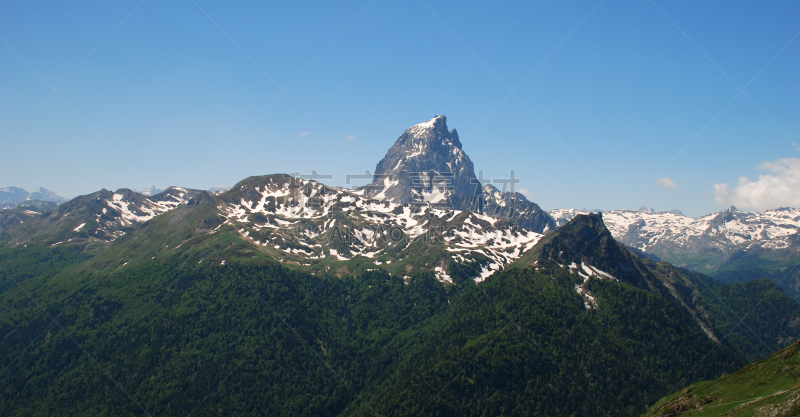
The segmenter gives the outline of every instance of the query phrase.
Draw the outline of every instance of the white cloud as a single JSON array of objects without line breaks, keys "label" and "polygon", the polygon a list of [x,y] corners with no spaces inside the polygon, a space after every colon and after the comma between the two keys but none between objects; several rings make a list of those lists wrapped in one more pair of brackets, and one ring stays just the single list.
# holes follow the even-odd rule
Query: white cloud
[{"label": "white cloud", "polygon": [[662,186],[666,188],[679,188],[679,185],[673,181],[673,180],[668,177],[663,177],[656,180],[655,181],[656,184]]},{"label": "white cloud", "polygon": [[737,186],[731,191],[726,183],[714,184],[715,192],[715,202],[720,205],[733,205],[758,210],[772,209],[782,207],[800,207],[800,158],[786,158],[771,162],[765,162],[759,167],[769,173],[761,175],[754,181],[742,176]]},{"label": "white cloud", "polygon": [[357,139],[357,137],[353,135],[346,135],[345,138],[347,138],[347,139],[352,141]]},{"label": "white cloud", "polygon": [[305,131],[302,132],[298,135],[302,137],[303,136],[309,135],[308,134],[311,132]]},{"label": "white cloud", "polygon": [[730,205],[731,201],[728,185],[724,183],[714,183],[715,195],[715,203],[719,205],[725,206]]}]

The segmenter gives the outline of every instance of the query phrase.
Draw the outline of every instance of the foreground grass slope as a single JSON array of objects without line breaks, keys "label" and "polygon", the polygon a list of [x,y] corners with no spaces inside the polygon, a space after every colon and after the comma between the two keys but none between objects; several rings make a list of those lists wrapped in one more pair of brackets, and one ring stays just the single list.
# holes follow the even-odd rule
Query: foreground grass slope
[{"label": "foreground grass slope", "polygon": [[761,361],[751,364],[736,372],[713,381],[699,382],[679,392],[666,397],[652,407],[644,416],[701,416],[705,417],[720,416],[768,416],[773,417],[794,416],[800,414],[800,341]]}]

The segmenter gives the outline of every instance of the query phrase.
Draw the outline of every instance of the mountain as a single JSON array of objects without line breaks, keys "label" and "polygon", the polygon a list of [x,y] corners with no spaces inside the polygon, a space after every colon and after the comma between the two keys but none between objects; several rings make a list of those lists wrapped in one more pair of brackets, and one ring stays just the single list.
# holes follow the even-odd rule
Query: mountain
[{"label": "mountain", "polygon": [[164,191],[160,189],[157,189],[154,185],[149,188],[141,190],[137,190],[138,193],[148,197],[156,195]]},{"label": "mountain", "polygon": [[[762,212],[744,212],[732,207],[727,210],[693,219],[676,212],[666,212],[615,210],[604,212],[604,220],[615,239],[647,254],[674,264],[712,275],[725,282],[739,282],[768,277],[779,283],[786,292],[800,300],[800,275],[797,270],[800,263],[800,210],[792,208],[781,208]],[[549,211],[558,224],[563,224],[582,212],[574,209]]]},{"label": "mountain", "polygon": [[[596,302],[590,288],[593,280],[607,280],[625,283],[640,289],[649,291],[676,302],[691,316],[711,340],[729,345],[740,352],[750,352],[751,357],[768,354],[794,340],[796,331],[788,321],[780,318],[789,310],[791,318],[799,312],[797,303],[793,302],[772,283],[765,280],[752,281],[745,284],[723,285],[707,276],[685,269],[677,268],[666,262],[656,262],[648,258],[638,256],[635,251],[615,240],[604,222],[604,213],[579,215],[556,232],[540,240],[534,248],[526,253],[512,267],[528,266],[535,269],[560,268],[582,277],[584,281],[575,287],[576,292],[582,295],[587,308],[597,308]],[[759,304],[766,302],[778,311],[774,316],[760,318],[762,324],[750,326],[767,326],[757,332],[770,342],[756,346],[731,337],[729,328],[741,325],[743,321],[721,299],[735,300],[739,310],[748,314],[758,309]]]},{"label": "mountain", "polygon": [[215,193],[220,193],[228,190],[232,187],[226,186],[213,186],[207,190],[208,192]]},{"label": "mountain", "polygon": [[0,188],[0,208],[7,208],[15,206],[18,203],[28,198],[29,193],[23,189],[16,187],[8,187],[4,188]]},{"label": "mountain", "polygon": [[[15,247],[34,244],[50,246],[94,244],[104,248],[122,238],[114,247],[93,261],[105,268],[149,260],[163,249],[193,251],[219,240],[234,241],[238,243],[212,254],[218,260],[255,257],[273,259],[316,274],[334,270],[339,275],[359,275],[368,270],[383,270],[408,280],[414,273],[429,272],[448,286],[474,280],[480,281],[514,261],[541,238],[542,234],[528,230],[507,219],[433,205],[403,204],[363,197],[360,193],[326,186],[320,183],[279,174],[245,179],[229,190],[215,193],[172,187],[157,195],[148,197],[130,190],[102,191],[73,199],[53,212],[16,212],[6,214],[7,220],[0,222],[0,241]],[[514,199],[514,195],[506,194],[496,197]]]},{"label": "mountain", "polygon": [[[158,411],[169,414],[312,415],[638,415],[677,385],[719,377],[795,336],[791,318],[800,316],[799,307],[770,282],[738,284],[742,291],[720,292],[715,304],[696,276],[637,256],[611,238],[599,215],[579,216],[565,226],[540,238],[514,263],[477,283],[467,279],[443,286],[437,271],[413,267],[403,276],[373,265],[354,275],[340,270],[354,261],[326,255],[327,268],[311,269],[272,257],[289,247],[256,245],[243,236],[257,225],[318,220],[315,215],[333,211],[336,222],[345,220],[363,203],[402,209],[402,218],[411,217],[409,207],[336,193],[320,195],[321,185],[280,175],[248,178],[220,197],[201,191],[184,203],[145,222],[132,224],[127,232],[87,259],[83,243],[0,247],[0,304],[0,358],[5,366],[0,396],[4,414],[45,414],[59,405],[65,414],[134,414]],[[423,267],[430,252],[420,250],[406,254]],[[360,216],[386,220],[378,210],[362,206]],[[453,214],[468,225],[484,219],[462,212]],[[306,197],[321,197],[321,207],[296,202]],[[743,297],[761,298],[770,295],[763,304],[743,302]],[[109,209],[105,193],[91,199]],[[258,220],[257,210],[271,221]],[[769,345],[765,348],[751,330]]]},{"label": "mountain", "polygon": [[749,365],[734,373],[722,377],[716,380],[700,382],[662,399],[647,412],[645,416],[679,415],[684,416],[718,416],[741,415],[785,417],[798,415],[800,409],[800,341],[761,361]]},{"label": "mountain", "polygon": [[519,226],[538,233],[554,229],[557,224],[537,205],[529,201],[521,194],[509,189],[504,192],[476,177],[472,161],[464,152],[456,129],[448,130],[445,116],[437,116],[429,121],[410,127],[396,141],[376,167],[372,183],[360,189],[362,195],[369,198],[400,204],[421,204],[450,209],[467,210],[507,219]]},{"label": "mountain", "polygon": [[37,200],[50,202],[61,203],[68,201],[64,198],[51,191],[43,188],[44,187],[39,187],[27,197],[27,200]]},{"label": "mountain", "polygon": [[403,204],[414,203],[428,203],[454,208],[472,207],[482,188],[475,175],[472,161],[464,152],[456,130],[448,131],[445,116],[437,116],[429,121],[412,126],[401,135],[376,167],[373,182],[364,188],[365,196],[380,200]]},{"label": "mountain", "polygon": [[0,220],[0,238],[5,244],[14,246],[35,244],[53,246],[66,244],[91,242],[105,244],[109,243],[124,235],[135,226],[173,209],[198,193],[198,191],[172,187],[155,196],[147,197],[128,189],[122,189],[112,192],[105,189],[88,195],[78,197],[49,210],[31,210],[24,205],[8,213],[0,212],[3,216],[16,219],[16,221]]},{"label": "mountain", "polygon": [[[678,265],[684,265],[703,271],[712,271],[719,267],[726,257],[740,250],[765,249],[785,249],[798,247],[800,243],[800,210],[791,208],[768,210],[763,213],[738,211],[734,206],[727,210],[694,219],[675,212],[666,212],[615,210],[604,212],[604,217],[609,229],[617,240],[630,246],[666,259]],[[559,224],[563,224],[582,211],[571,210],[553,210],[549,212]]]},{"label": "mountain", "polygon": [[[449,286],[467,280],[482,280],[519,258],[525,250],[533,246],[542,236],[503,220],[472,212],[368,199],[350,191],[329,187],[317,182],[278,174],[248,178],[236,184],[231,190],[216,194],[201,192],[173,211],[158,216],[134,229],[114,246],[125,249],[108,257],[108,266],[147,260],[161,252],[149,248],[173,248],[188,257],[190,252],[218,240],[236,244],[215,252],[212,257],[218,262],[234,259],[267,258],[316,274],[332,272],[338,275],[358,276],[368,270],[382,270],[408,280],[415,273],[428,272]],[[198,262],[208,256],[199,255]]]},{"label": "mountain", "polygon": [[[675,266],[644,250],[621,243],[617,235],[624,213],[553,212],[557,221],[523,196],[478,180],[456,134],[441,116],[407,130],[378,165],[372,185],[353,191],[283,174],[247,177],[228,190],[214,192],[172,187],[150,197],[128,189],[98,191],[52,207],[32,202],[0,212],[0,373],[0,415],[74,414],[267,415],[637,415],[676,388],[722,376],[791,344],[800,336],[800,306],[769,279],[723,284],[703,274]],[[644,209],[636,216],[667,216]]]},{"label": "mountain", "polygon": [[587,308],[597,308],[596,301],[588,285],[591,279],[608,279],[626,283],[640,289],[647,290],[678,301],[683,308],[687,310],[711,340],[719,342],[719,338],[714,333],[705,313],[705,308],[697,303],[697,290],[695,284],[668,265],[655,265],[639,258],[622,244],[616,241],[604,224],[602,213],[577,216],[552,235],[547,237],[531,252],[525,254],[520,264],[528,264],[532,261],[536,268],[544,268],[546,263],[549,267],[557,266],[584,277],[584,281],[575,287],[577,292],[582,295]]},{"label": "mountain", "polygon": [[6,187],[4,188],[0,188],[0,209],[5,209],[14,207],[20,203],[27,200],[36,200],[49,202],[62,203],[66,201],[66,199],[42,187],[37,188],[32,194],[23,189],[16,187]]}]

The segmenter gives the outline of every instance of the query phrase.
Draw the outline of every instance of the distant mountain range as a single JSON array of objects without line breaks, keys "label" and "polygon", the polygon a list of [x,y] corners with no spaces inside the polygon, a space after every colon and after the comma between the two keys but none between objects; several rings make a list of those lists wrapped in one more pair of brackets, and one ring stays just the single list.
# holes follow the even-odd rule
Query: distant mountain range
[{"label": "distant mountain range", "polygon": [[[149,188],[140,190],[136,190],[138,193],[148,197],[157,195],[163,192],[164,190],[156,188],[154,185]],[[208,191],[214,193],[218,193],[224,191],[226,191],[232,187],[225,186],[214,186],[207,190]]]},{"label": "distant mountain range", "polygon": [[[329,187],[321,183],[280,174],[248,178],[232,187],[214,187],[208,191],[181,188],[103,191],[76,198],[60,205],[28,204],[0,212],[0,234],[7,245],[42,244],[52,246],[92,242],[107,246],[130,233],[142,233],[153,226],[177,235],[189,232],[184,221],[168,220],[172,217],[192,218],[203,223],[195,228],[213,233],[233,232],[251,245],[247,253],[260,253],[316,274],[336,268],[339,274],[357,274],[378,267],[400,276],[411,277],[411,271],[433,273],[440,282],[454,284],[454,276],[465,273],[478,282],[518,260],[543,237],[587,212],[573,209],[545,211],[519,193],[513,192],[513,178],[492,180],[477,177],[471,159],[463,151],[456,129],[448,130],[444,115],[406,129],[377,165],[370,184],[353,190]],[[659,212],[643,207],[637,211],[615,210],[602,212],[602,219],[614,239],[646,257],[716,276],[724,282],[745,282],[766,276],[779,283],[788,294],[800,300],[800,209],[783,208],[760,213],[738,211],[734,208],[695,219],[676,211]],[[35,194],[11,187],[5,189],[6,199],[32,202],[31,197],[64,200],[41,187]],[[148,258],[140,249],[131,248],[119,262]],[[173,235],[164,235],[163,247],[180,247]],[[175,214],[167,214],[182,206],[188,206]],[[503,184],[505,192],[492,184]]]},{"label": "distant mountain range", "polygon": [[[635,211],[619,210],[603,211],[604,221],[616,239],[625,244],[645,252],[656,255],[677,264],[690,265],[698,269],[713,270],[720,264],[711,260],[699,265],[691,259],[692,254],[716,252],[720,255],[725,256],[736,250],[767,249],[785,249],[797,246],[800,242],[800,210],[792,208],[781,208],[760,213],[739,211],[733,206],[727,210],[700,217],[696,219],[685,216],[678,212],[656,212],[646,209]],[[572,209],[549,211],[559,225],[565,224],[577,215],[587,213]]]},{"label": "distant mountain range", "polygon": [[[241,224],[240,231],[262,246],[278,246],[266,235],[284,233],[283,226],[266,234],[259,223],[276,225],[275,217],[294,216],[314,225],[317,234],[329,229],[330,223],[321,221],[346,202],[353,205],[355,213],[363,213],[368,206],[377,213],[356,221],[352,237],[335,251],[342,259],[365,253],[377,256],[380,251],[370,250],[369,236],[359,228],[397,227],[406,235],[417,235],[440,229],[452,233],[472,223],[451,223],[457,219],[433,221],[434,213],[465,211],[481,217],[487,226],[476,226],[474,231],[451,238],[447,242],[463,241],[485,251],[481,276],[500,269],[520,255],[503,254],[489,247],[501,248],[516,239],[492,240],[482,231],[489,226],[493,232],[526,234],[522,241],[534,242],[540,236],[561,227],[577,215],[590,213],[584,210],[562,209],[546,212],[514,189],[513,172],[506,179],[486,179],[476,174],[472,160],[464,152],[456,129],[448,130],[445,116],[437,116],[430,120],[410,127],[396,140],[376,167],[370,184],[354,190],[328,187],[314,181],[278,176],[250,178],[233,187],[211,187],[209,196],[230,225]],[[615,239],[649,257],[716,276],[724,282],[740,282],[767,276],[779,283],[793,297],[800,299],[800,273],[793,267],[800,264],[800,209],[782,208],[759,213],[738,211],[735,207],[695,219],[684,215],[679,211],[659,212],[643,207],[638,210],[612,210],[603,212],[603,219]],[[136,192],[120,188],[116,193],[104,191],[97,195],[104,203],[92,205],[85,232],[97,229],[108,243],[123,234],[124,230],[186,202],[202,191],[172,187],[165,192],[154,187]],[[25,201],[38,200],[63,204],[66,200],[41,187],[33,193],[14,187],[0,188],[0,205],[10,209]],[[278,256],[301,257],[307,254],[320,257],[329,252],[313,244],[307,236],[295,239],[295,252]],[[0,214],[3,218],[14,217],[16,224],[36,212],[52,210],[53,206],[27,204],[28,209]],[[58,212],[77,212],[93,195],[77,198]],[[371,201],[381,201],[386,205],[379,209]],[[474,250],[464,259],[472,259],[480,251]],[[25,243],[21,229],[18,236],[20,243]],[[247,216],[259,216],[255,223]]]},{"label": "distant mountain range", "polygon": [[0,209],[11,208],[22,202],[30,200],[35,200],[47,202],[62,203],[67,201],[66,199],[42,187],[37,188],[34,192],[30,193],[23,189],[11,186],[10,187],[0,188]]},{"label": "distant mountain range", "polygon": [[[651,257],[714,276],[722,282],[744,282],[760,278],[767,277],[778,283],[790,295],[800,301],[800,210],[793,208],[781,208],[763,212],[744,212],[731,207],[727,210],[703,216],[696,219],[685,216],[677,212],[655,212],[647,209],[638,211],[616,210],[603,212],[604,221],[615,239]],[[582,212],[572,209],[549,211],[560,226]]]},{"label": "distant mountain range", "polygon": [[164,190],[158,189],[154,186],[151,186],[150,188],[139,190],[135,190],[140,194],[146,196],[153,196],[162,192]]}]

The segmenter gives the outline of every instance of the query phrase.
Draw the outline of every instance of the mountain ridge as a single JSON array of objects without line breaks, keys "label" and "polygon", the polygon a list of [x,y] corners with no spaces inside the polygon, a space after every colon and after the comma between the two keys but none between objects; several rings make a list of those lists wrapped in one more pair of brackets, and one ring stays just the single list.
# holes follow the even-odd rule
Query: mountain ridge
[{"label": "mountain ridge", "polygon": [[58,203],[62,203],[68,200],[60,196],[53,192],[42,187],[38,188],[32,192],[28,192],[24,189],[12,186],[0,188],[0,209],[6,209],[15,207],[24,201],[33,200]]},{"label": "mountain ridge", "polygon": [[[740,282],[767,277],[778,283],[788,294],[800,301],[800,274],[797,267],[800,263],[800,209],[785,207],[761,212],[745,212],[733,207],[694,219],[675,212],[663,212],[620,210],[604,211],[604,219],[615,239],[649,256],[711,275],[724,282]],[[560,225],[582,212],[574,209],[561,209],[548,212]]]},{"label": "mountain ridge", "polygon": [[[441,117],[408,130],[404,140],[413,149],[417,140],[437,142],[439,159],[388,158],[385,165],[410,167],[387,175],[403,176],[412,169],[427,169],[429,182],[407,182],[397,188],[347,190],[283,174],[247,177],[225,192],[171,187],[151,197],[128,189],[102,190],[48,209],[33,205],[0,211],[0,303],[9,307],[0,311],[0,354],[8,377],[0,390],[0,401],[11,414],[47,414],[57,406],[67,414],[130,414],[151,410],[174,414],[363,415],[636,415],[677,386],[716,377],[780,349],[800,336],[800,306],[768,279],[724,286],[704,275],[639,256],[642,252],[620,243],[605,222],[615,213],[579,213],[559,228],[548,214],[516,192],[476,182],[478,204],[461,211],[441,202],[473,200],[436,178],[442,165],[470,179],[475,169],[455,152],[460,143]],[[127,389],[128,396],[114,395],[110,378]],[[657,215],[645,209],[639,216]]]}]

